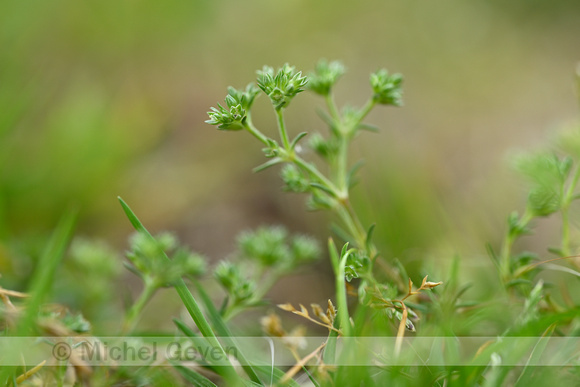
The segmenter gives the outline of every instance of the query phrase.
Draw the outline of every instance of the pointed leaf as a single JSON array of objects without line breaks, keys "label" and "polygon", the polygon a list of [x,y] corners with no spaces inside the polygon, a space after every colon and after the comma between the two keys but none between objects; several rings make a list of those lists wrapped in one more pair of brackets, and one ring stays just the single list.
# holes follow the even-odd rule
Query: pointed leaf
[{"label": "pointed leaf", "polygon": [[372,242],[372,239],[376,224],[374,222],[368,229],[365,241],[366,246],[370,251],[370,246]]},{"label": "pointed leaf", "polygon": [[256,167],[252,170],[255,173],[257,173],[262,171],[266,169],[282,162],[282,160],[278,157],[276,157]]},{"label": "pointed leaf", "polygon": [[556,323],[551,324],[538,339],[538,340],[531,353],[521,374],[514,385],[514,387],[530,386],[533,385],[533,374],[535,369],[534,365],[538,364],[539,361],[548,343],[548,339],[546,338],[551,336],[554,331],[556,327]]},{"label": "pointed leaf", "polygon": [[365,163],[364,160],[358,160],[349,171],[347,175],[347,180],[349,187],[353,186],[354,185],[356,180],[355,177],[356,174]]},{"label": "pointed leaf", "polygon": [[131,209],[126,203],[119,195],[118,199],[127,217],[132,225],[135,229],[136,231],[145,233],[146,234],[150,236],[152,236],[151,235],[146,229]]},{"label": "pointed leaf", "polygon": [[295,137],[291,143],[290,148],[293,149],[294,149],[300,140],[308,134],[307,132],[301,132]]},{"label": "pointed leaf", "polygon": [[197,289],[204,304],[217,333],[221,336],[223,341],[231,348],[236,348],[234,352],[237,356],[237,360],[239,360],[246,375],[254,382],[262,383],[257,375],[255,370],[252,365],[250,365],[242,351],[232,339],[231,340],[232,334],[219,312],[215,307],[209,296],[199,282],[196,282]]},{"label": "pointed leaf", "polygon": [[310,185],[311,187],[319,189],[323,191],[332,197],[335,197],[335,195],[333,191],[329,188],[324,185],[315,182],[311,182]]},{"label": "pointed leaf", "polygon": [[330,228],[332,233],[336,235],[339,238],[344,241],[347,241],[351,239],[351,237],[348,232],[335,223],[332,223]]},{"label": "pointed leaf", "polygon": [[217,385],[212,382],[207,378],[194,370],[180,365],[174,365],[174,368],[189,382],[196,386],[203,387],[217,387]]},{"label": "pointed leaf", "polygon": [[343,246],[340,254],[341,258],[345,256],[348,252],[349,242],[346,242]]},{"label": "pointed leaf", "polygon": [[379,128],[377,126],[369,124],[362,123],[360,124],[359,124],[358,128],[364,130],[376,133],[379,132]]}]

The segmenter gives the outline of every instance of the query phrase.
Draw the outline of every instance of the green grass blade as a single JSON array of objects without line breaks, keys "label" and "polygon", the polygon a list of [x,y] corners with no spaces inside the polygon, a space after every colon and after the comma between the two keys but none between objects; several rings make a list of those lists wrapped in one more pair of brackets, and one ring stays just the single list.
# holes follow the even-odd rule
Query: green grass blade
[{"label": "green grass blade", "polygon": [[212,382],[207,378],[199,373],[189,368],[179,365],[173,365],[185,379],[190,382],[195,386],[204,387],[217,387],[217,385]]},{"label": "green grass blade", "polygon": [[182,321],[174,318],[173,321],[179,330],[188,337],[193,338],[198,338],[199,336],[186,324]]},{"label": "green grass blade", "polygon": [[[76,218],[76,212],[70,210],[61,218],[46,247],[37,265],[30,283],[29,293],[30,295],[25,313],[19,321],[15,334],[18,336],[35,335],[36,318],[43,303],[47,298],[52,286],[57,268],[61,262],[72,235]],[[12,380],[16,386],[15,379],[15,367],[3,367],[0,373],[0,385],[5,385]]]},{"label": "green grass blade", "polygon": [[[228,358],[222,346],[218,340],[202,312],[197,302],[187,287],[183,279],[180,279],[174,286],[182,301],[202,335],[207,339],[208,343],[217,349],[224,360]],[[128,205],[119,196],[118,198],[122,207],[129,220],[135,229],[153,238]],[[240,379],[230,362],[227,359],[227,363],[223,368],[222,375],[231,382],[238,382],[234,384],[239,384]],[[169,259],[165,253],[163,252],[164,259]]]},{"label": "green grass blade", "polygon": [[[338,334],[335,330],[331,330],[328,337],[327,342],[324,348],[323,359],[325,364],[331,364],[331,365],[335,363],[336,346],[337,344]],[[339,320],[337,318],[333,324],[336,329],[340,328]]]},{"label": "green grass blade", "polygon": [[309,379],[315,387],[320,387],[320,385],[318,382],[305,366],[302,367],[302,368],[305,373],[308,377]]},{"label": "green grass blade", "polygon": [[253,382],[263,384],[253,368],[249,363],[243,354],[243,353],[233,340],[229,339],[232,335],[221,315],[201,285],[197,282],[197,289],[203,303],[209,315],[209,317],[213,325],[219,336],[221,336],[224,341],[228,346],[236,348],[236,352],[239,360],[245,372]]},{"label": "green grass blade", "polygon": [[[271,366],[255,366],[254,368],[261,377],[265,380],[272,380],[274,384],[280,381],[285,375],[283,371],[278,368],[274,368],[273,370]],[[295,380],[291,379],[284,384],[284,386],[301,387]]]},{"label": "green grass blade", "polygon": [[151,236],[151,235],[148,231],[143,225],[131,209],[121,197],[119,195],[118,199],[127,217],[132,225],[135,229],[136,231],[145,233],[146,234]]},{"label": "green grass blade", "polygon": [[521,374],[514,385],[514,387],[520,387],[524,386],[533,385],[532,380],[535,367],[534,368],[533,364],[537,363],[546,347],[548,343],[546,338],[551,336],[554,331],[556,327],[556,324],[552,324],[543,334],[540,338],[538,342],[532,351]]},{"label": "green grass blade", "polygon": [[[194,345],[199,349],[201,349],[200,353],[206,353],[207,346],[211,348],[207,341],[204,337],[200,336],[195,332],[186,324],[182,321],[178,319],[173,319],[173,320],[177,327],[185,336],[189,338]],[[219,374],[219,370],[218,370],[204,358],[205,363],[198,363],[202,366],[214,372]]]},{"label": "green grass blade", "polygon": [[31,296],[23,319],[19,321],[18,333],[19,335],[32,333],[35,320],[42,303],[46,300],[52,286],[57,268],[61,262],[72,235],[76,218],[76,212],[68,211],[61,219],[50,239],[39,261],[32,278],[29,292]]}]

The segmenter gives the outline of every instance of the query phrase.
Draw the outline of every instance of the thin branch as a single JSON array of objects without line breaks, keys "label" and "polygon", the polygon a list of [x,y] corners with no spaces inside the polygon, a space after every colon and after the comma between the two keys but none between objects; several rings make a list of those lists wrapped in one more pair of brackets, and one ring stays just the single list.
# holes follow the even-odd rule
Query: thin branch
[{"label": "thin branch", "polygon": [[326,346],[326,342],[324,342],[312,352],[303,358],[295,365],[280,379],[280,383],[283,384],[287,382],[301,369]]}]

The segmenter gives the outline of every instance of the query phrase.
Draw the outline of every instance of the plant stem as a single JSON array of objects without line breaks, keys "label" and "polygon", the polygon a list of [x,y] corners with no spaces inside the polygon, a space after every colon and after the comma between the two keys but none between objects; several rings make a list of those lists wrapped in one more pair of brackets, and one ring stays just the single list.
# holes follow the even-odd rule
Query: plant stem
[{"label": "plant stem", "polygon": [[[377,103],[371,97],[361,109],[355,122],[351,123],[349,127],[345,127],[337,108],[332,94],[328,94],[325,98],[327,107],[333,120],[331,131],[338,139],[338,150],[335,162],[331,164],[331,174],[334,178],[339,189],[338,202],[339,206],[336,210],[339,216],[347,228],[353,238],[356,245],[367,253],[373,264],[378,256],[378,250],[373,243],[367,243],[367,232],[358,217],[349,199],[348,164],[348,146],[358,126],[362,121],[374,107]],[[404,289],[404,285],[397,274],[390,265],[386,264],[384,266],[388,276],[396,283],[398,288]]]},{"label": "plant stem", "polygon": [[358,122],[360,123],[368,114],[374,107],[376,105],[376,101],[372,98],[370,98],[364,106],[360,110]]},{"label": "plant stem", "polygon": [[561,208],[562,222],[562,233],[561,252],[563,256],[571,256],[570,241],[570,227],[569,214],[569,210],[568,206],[563,207]]},{"label": "plant stem", "polygon": [[365,250],[366,248],[366,236],[361,224],[348,201],[341,201],[337,210],[339,216],[343,222],[346,226],[349,232],[354,239],[353,243],[354,242],[358,248]]},{"label": "plant stem", "polygon": [[[227,381],[239,383],[240,379],[231,363],[226,353],[211,327],[202,312],[197,302],[187,287],[183,279],[179,279],[174,287],[201,334],[205,337],[208,343],[218,351],[222,359],[225,359],[223,369],[220,373]],[[144,226],[131,209],[119,196],[118,199],[126,215],[136,231],[143,233],[153,240],[154,238]],[[163,251],[162,253],[163,259],[169,259]]]},{"label": "plant stem", "polygon": [[504,283],[508,282],[510,279],[511,250],[514,241],[514,237],[511,233],[507,233],[504,238],[500,254],[500,275]]},{"label": "plant stem", "polygon": [[578,183],[580,179],[580,167],[577,167],[574,175],[570,183],[563,196],[561,209],[562,219],[562,234],[561,251],[563,256],[567,256],[571,255],[570,238],[570,227],[569,212],[569,208],[573,199],[574,192]]},{"label": "plant stem", "polygon": [[340,190],[341,196],[342,197],[348,198],[349,194],[348,171],[348,147],[350,139],[350,135],[345,133],[340,133],[337,158],[336,168],[337,184]]},{"label": "plant stem", "polygon": [[325,96],[325,101],[327,105],[327,107],[332,117],[336,124],[338,124],[341,122],[341,118],[332,93],[330,93]]},{"label": "plant stem", "polygon": [[343,335],[347,337],[351,335],[351,327],[350,318],[348,310],[347,297],[346,291],[345,276],[345,269],[346,261],[351,252],[350,249],[341,259],[339,265],[339,269],[336,278],[337,303],[339,306],[338,310],[338,314],[340,318]]},{"label": "plant stem", "polygon": [[250,114],[248,111],[246,119],[243,124],[248,132],[249,132],[255,137],[259,140],[266,145],[269,145],[267,137],[258,130],[253,124],[251,118]]},{"label": "plant stem", "polygon": [[340,198],[340,192],[338,188],[327,178],[313,165],[294,153],[287,155],[288,160],[295,163],[298,166],[304,169],[308,172],[314,177],[322,184],[328,188],[336,197]]},{"label": "plant stem", "polygon": [[131,333],[134,329],[138,321],[138,318],[141,314],[145,306],[150,300],[158,289],[158,287],[153,280],[149,279],[146,277],[145,281],[145,285],[143,290],[140,295],[136,301],[132,306],[127,313],[122,329],[122,333],[125,334]]},{"label": "plant stem", "polygon": [[[515,234],[508,231],[505,235],[500,254],[500,263],[499,261],[500,269],[500,275],[503,282],[505,284],[511,280],[511,262],[512,248],[515,241],[519,236],[519,234]],[[518,222],[521,229],[526,227],[533,217],[529,211],[526,211],[523,215]]]},{"label": "plant stem", "polygon": [[350,321],[347,303],[345,279],[345,268],[346,260],[352,251],[350,250],[342,257],[340,257],[335,244],[331,237],[328,241],[328,248],[335,276],[335,286],[337,306],[337,312],[339,319],[341,330],[344,336],[350,336]]},{"label": "plant stem", "polygon": [[290,144],[288,136],[285,125],[283,114],[283,109],[281,108],[276,110],[278,127],[280,135],[284,148],[288,151],[290,151]]},{"label": "plant stem", "polygon": [[[250,304],[261,301],[262,299],[283,274],[283,271],[275,271],[268,274],[258,274],[257,277],[262,279],[253,293],[252,298]],[[234,317],[248,308],[246,304],[240,305],[234,305],[230,307],[226,307],[222,317],[226,321],[230,320]]]}]

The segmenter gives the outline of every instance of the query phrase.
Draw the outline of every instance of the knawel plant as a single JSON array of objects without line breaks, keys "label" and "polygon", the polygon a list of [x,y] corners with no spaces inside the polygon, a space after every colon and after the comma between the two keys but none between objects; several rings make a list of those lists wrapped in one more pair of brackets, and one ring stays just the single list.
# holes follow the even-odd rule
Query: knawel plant
[{"label": "knawel plant", "polygon": [[[329,326],[330,333],[348,336],[362,332],[362,327],[353,326],[352,314],[348,310],[347,288],[358,295],[358,302],[364,306],[386,311],[384,315],[385,320],[395,318],[399,319],[397,334],[402,340],[405,328],[415,330],[410,318],[417,316],[409,305],[405,304],[406,299],[422,290],[432,289],[442,282],[427,282],[425,278],[421,287],[416,291],[412,291],[412,280],[403,277],[396,266],[382,257],[372,240],[374,225],[363,226],[350,199],[350,192],[356,180],[356,173],[362,163],[349,164],[349,147],[357,136],[364,130],[377,131],[375,127],[363,122],[376,105],[402,106],[402,75],[381,69],[370,75],[371,92],[367,101],[359,108],[346,106],[340,110],[336,104],[333,91],[336,84],[346,71],[341,62],[321,60],[314,72],[306,76],[292,66],[286,64],[276,70],[267,66],[257,72],[257,88],[254,82],[239,90],[229,87],[225,102],[226,107],[219,105],[208,112],[209,118],[206,122],[224,131],[247,131],[262,143],[264,156],[270,160],[253,170],[259,171],[282,164],[281,174],[287,191],[309,194],[308,207],[315,210],[330,210],[341,220],[341,226],[335,226],[338,236],[346,242],[339,253],[332,238],[328,244],[330,259],[335,278],[337,311],[336,328]],[[318,133],[312,136],[309,145],[318,155],[325,166],[326,173],[314,162],[303,158],[301,141],[309,134],[303,131],[291,136],[287,127],[284,114],[293,99],[304,90],[310,90],[323,98],[327,111],[319,114],[328,127],[327,137]],[[260,90],[269,97],[276,117],[278,138],[274,138],[256,127],[252,120],[251,110]],[[377,279],[374,273],[376,264],[381,264],[381,271],[387,274],[386,278]],[[353,279],[358,279],[356,289],[350,284]],[[293,307],[285,305],[282,309],[294,311]],[[302,306],[302,315],[309,317]],[[399,292],[405,292],[402,297],[397,297]]]}]

